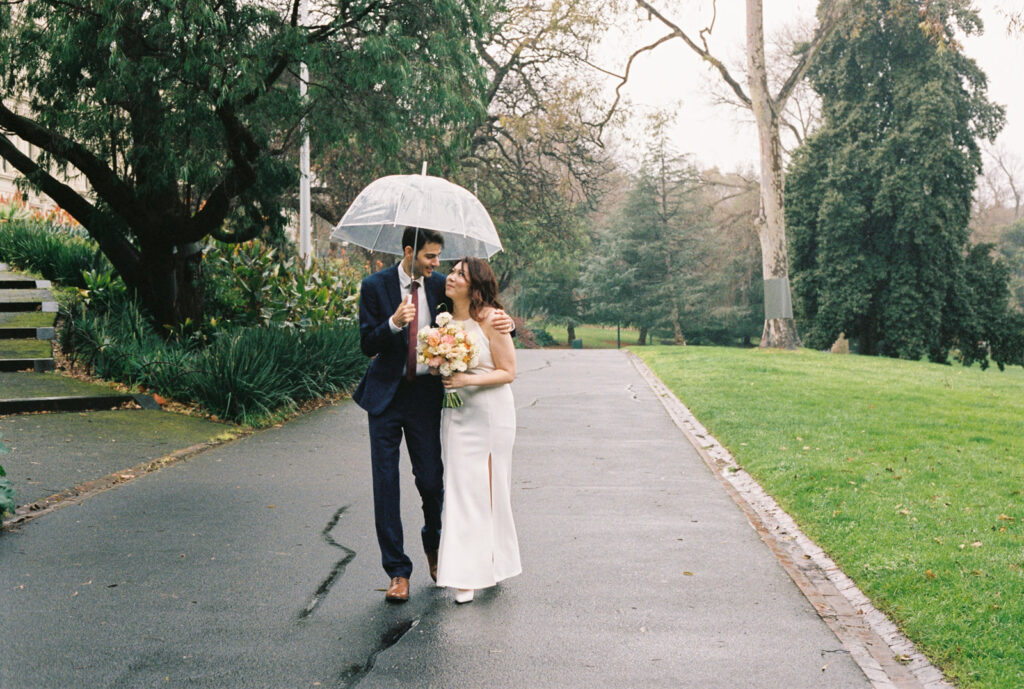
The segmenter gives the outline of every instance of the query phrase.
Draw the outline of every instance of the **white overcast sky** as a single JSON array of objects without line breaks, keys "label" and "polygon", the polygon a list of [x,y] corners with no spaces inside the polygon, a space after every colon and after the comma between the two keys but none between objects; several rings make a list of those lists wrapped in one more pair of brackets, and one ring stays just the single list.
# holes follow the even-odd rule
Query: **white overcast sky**
[{"label": "white overcast sky", "polygon": [[[710,83],[721,78],[707,66],[679,39],[675,39],[638,58],[634,63],[629,82],[622,92],[639,112],[656,108],[678,108],[672,139],[679,152],[692,154],[701,167],[717,166],[724,171],[756,167],[757,153],[756,130],[752,121],[746,121],[728,106],[713,104],[708,92]],[[1024,35],[1007,36],[1007,20],[997,12],[1015,7],[1021,0],[974,0],[985,24],[984,36],[967,39],[964,45],[966,53],[974,58],[989,77],[989,98],[1007,108],[1007,124],[997,142],[1019,156],[1024,156],[1024,90],[1020,73],[1024,66]],[[731,65],[743,64],[745,13],[743,0],[718,0],[717,19],[709,43],[713,54]],[[712,0],[655,1],[655,7],[693,36],[710,20]],[[766,36],[802,17],[813,18],[817,0],[764,0],[764,16]],[[619,66],[624,64],[623,47],[628,44],[638,47],[668,32],[658,20],[638,22],[643,34],[616,40]],[[732,71],[735,78],[742,80],[742,73]]]}]

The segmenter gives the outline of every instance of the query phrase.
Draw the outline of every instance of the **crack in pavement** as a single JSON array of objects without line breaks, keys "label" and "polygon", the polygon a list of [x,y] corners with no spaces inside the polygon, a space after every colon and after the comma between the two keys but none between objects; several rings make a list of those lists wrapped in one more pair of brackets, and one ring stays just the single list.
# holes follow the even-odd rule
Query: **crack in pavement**
[{"label": "crack in pavement", "polygon": [[349,563],[356,557],[356,552],[334,540],[330,533],[340,520],[341,516],[346,512],[349,506],[345,505],[339,508],[320,534],[328,544],[344,551],[346,555],[335,564],[330,573],[321,583],[299,615],[300,620],[308,618],[320,604],[343,573]]},{"label": "crack in pavement", "polygon": [[369,656],[365,664],[361,665],[353,665],[347,670],[343,672],[339,678],[340,686],[344,689],[350,689],[359,684],[374,667],[379,654],[398,643],[406,634],[420,622],[419,618],[397,623],[388,628],[381,637],[377,647]]},{"label": "crack in pavement", "polygon": [[541,371],[552,368],[552,363],[550,359],[545,359],[542,364],[528,369],[523,368],[518,370],[517,376],[520,376]]}]

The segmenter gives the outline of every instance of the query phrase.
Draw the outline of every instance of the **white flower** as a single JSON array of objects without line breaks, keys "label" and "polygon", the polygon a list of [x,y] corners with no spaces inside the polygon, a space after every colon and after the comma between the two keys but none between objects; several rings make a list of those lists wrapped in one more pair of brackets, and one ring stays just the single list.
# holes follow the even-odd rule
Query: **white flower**
[{"label": "white flower", "polygon": [[445,327],[452,319],[452,314],[448,312],[442,312],[437,315],[436,320],[439,327]]}]

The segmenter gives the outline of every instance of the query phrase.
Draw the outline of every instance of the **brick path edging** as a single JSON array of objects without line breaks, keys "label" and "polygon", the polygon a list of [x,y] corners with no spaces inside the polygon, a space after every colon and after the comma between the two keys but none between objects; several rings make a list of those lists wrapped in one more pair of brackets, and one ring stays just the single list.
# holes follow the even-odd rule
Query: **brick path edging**
[{"label": "brick path edging", "polygon": [[875,608],[862,592],[816,544],[801,531],[794,521],[735,460],[732,456],[703,426],[689,410],[635,354],[628,352],[628,356],[684,435],[745,514],[761,538],[777,557],[780,563],[846,648],[876,689],[955,689],[942,674],[884,614]]}]

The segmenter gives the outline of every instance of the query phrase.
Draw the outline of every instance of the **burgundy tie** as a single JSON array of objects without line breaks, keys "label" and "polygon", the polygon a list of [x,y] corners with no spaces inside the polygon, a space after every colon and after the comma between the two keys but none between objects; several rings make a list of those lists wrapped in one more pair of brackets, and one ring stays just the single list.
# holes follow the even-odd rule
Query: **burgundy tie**
[{"label": "burgundy tie", "polygon": [[416,358],[417,344],[418,322],[418,282],[412,280],[411,287],[411,292],[412,302],[415,308],[414,318],[409,322],[409,342],[407,358],[407,369],[406,376],[409,381],[413,381],[416,376]]}]

